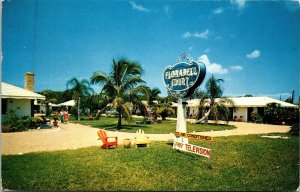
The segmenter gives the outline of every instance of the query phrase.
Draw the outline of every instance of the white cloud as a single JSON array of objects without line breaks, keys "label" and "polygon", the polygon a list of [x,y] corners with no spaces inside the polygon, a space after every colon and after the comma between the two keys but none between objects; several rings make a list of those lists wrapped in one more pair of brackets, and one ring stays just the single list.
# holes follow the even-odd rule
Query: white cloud
[{"label": "white cloud", "polygon": [[246,0],[231,0],[230,2],[233,4],[237,5],[238,9],[243,9],[245,6]]},{"label": "white cloud", "polygon": [[206,65],[206,69],[208,73],[215,74],[226,74],[230,71],[227,69],[222,67],[222,65],[215,63],[211,63],[208,58],[207,55],[203,55],[198,58],[198,61],[202,62]]},{"label": "white cloud", "polygon": [[223,13],[225,11],[221,8],[216,8],[218,9],[215,9],[211,12],[215,15],[218,15]]},{"label": "white cloud", "polygon": [[194,37],[203,39],[207,39],[209,34],[210,34],[209,30],[207,28],[205,31],[201,32],[196,32],[192,33],[190,32],[186,32],[181,36],[184,38]]},{"label": "white cloud", "polygon": [[231,69],[229,70],[235,71],[239,71],[243,70],[243,67],[239,65],[234,65],[236,66],[232,66],[228,67]]},{"label": "white cloud", "polygon": [[138,11],[145,12],[149,12],[149,9],[146,8],[141,5],[136,4],[135,2],[131,1],[130,4],[131,4],[133,9]]},{"label": "white cloud", "polygon": [[246,58],[252,59],[260,57],[260,51],[259,50],[255,50],[245,56],[248,57]]},{"label": "white cloud", "polygon": [[207,39],[209,34],[209,30],[207,28],[205,31],[200,33],[196,32],[194,34],[195,37],[200,38]]},{"label": "white cloud", "polygon": [[189,32],[185,32],[182,36],[184,38],[188,38],[192,36],[193,35]]}]

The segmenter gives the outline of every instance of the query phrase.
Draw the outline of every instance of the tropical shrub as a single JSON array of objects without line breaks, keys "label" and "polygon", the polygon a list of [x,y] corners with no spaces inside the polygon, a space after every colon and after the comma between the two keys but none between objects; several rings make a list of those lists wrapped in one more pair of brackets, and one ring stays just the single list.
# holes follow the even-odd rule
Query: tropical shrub
[{"label": "tropical shrub", "polygon": [[292,135],[299,135],[299,124],[293,124],[295,125],[291,126],[291,130],[288,132]]},{"label": "tropical shrub", "polygon": [[156,111],[156,115],[159,116],[161,116],[163,120],[167,119],[165,118],[172,115],[176,113],[175,112],[173,108],[172,108],[170,104],[164,103],[165,104],[160,104],[162,105],[158,107]]},{"label": "tropical shrub", "polygon": [[263,121],[263,117],[256,112],[252,112],[251,115],[252,119],[254,123],[262,123]]},{"label": "tropical shrub", "polygon": [[42,122],[43,121],[37,118],[25,116],[21,117],[17,116],[15,113],[11,112],[4,116],[3,115],[2,127],[4,127],[3,132],[14,132],[25,131],[29,129],[35,129],[39,127]]},{"label": "tropical shrub", "polygon": [[291,125],[295,124],[299,122],[299,112],[297,109],[291,108],[283,108],[279,105],[281,104],[274,103],[269,103],[265,109],[265,112],[263,120],[264,123],[273,124],[284,124]]}]

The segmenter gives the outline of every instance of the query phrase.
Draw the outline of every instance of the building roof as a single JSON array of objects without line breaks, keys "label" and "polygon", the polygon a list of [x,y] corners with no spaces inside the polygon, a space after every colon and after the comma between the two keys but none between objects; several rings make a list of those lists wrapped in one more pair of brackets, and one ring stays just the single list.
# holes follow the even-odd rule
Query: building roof
[{"label": "building roof", "polygon": [[45,100],[45,96],[38,94],[33,92],[16,86],[3,82],[1,82],[1,97],[4,98],[22,99],[38,99]]},{"label": "building roof", "polygon": [[[277,103],[281,105],[281,107],[286,107],[297,108],[298,106],[293,104],[282,101],[268,97],[263,97],[241,97],[227,98],[230,99],[234,102],[234,106],[237,107],[265,107],[267,104],[272,103]],[[200,99],[194,99],[186,101],[188,102],[188,107],[198,107],[199,105]],[[177,103],[173,103],[172,107],[177,107],[178,105]],[[220,100],[217,97],[216,101]]]},{"label": "building roof", "polygon": [[293,104],[282,101],[268,97],[238,97],[234,98],[230,98],[234,101],[234,105],[236,106],[243,107],[265,107],[267,104],[272,103],[277,103],[281,105],[281,107],[288,107],[297,108],[298,106]]},{"label": "building roof", "polygon": [[75,106],[75,100],[71,100],[64,102],[56,105],[60,106]]}]

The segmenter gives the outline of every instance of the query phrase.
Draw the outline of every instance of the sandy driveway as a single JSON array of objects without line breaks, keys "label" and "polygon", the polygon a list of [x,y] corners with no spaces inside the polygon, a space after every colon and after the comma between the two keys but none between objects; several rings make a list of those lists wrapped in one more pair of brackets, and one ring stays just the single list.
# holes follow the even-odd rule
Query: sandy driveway
[{"label": "sandy driveway", "polygon": [[[99,146],[100,142],[97,138],[97,128],[90,128],[92,127],[70,123],[60,125],[62,128],[43,129],[24,132],[10,133],[2,133],[1,136],[2,154],[20,154],[39,151],[49,151],[71,149],[75,149],[83,147],[95,146]],[[200,135],[217,136],[242,135],[247,134],[280,133],[289,132],[289,126],[282,126],[258,124],[235,122],[231,122],[230,124],[236,125],[237,129],[225,131],[198,132]],[[119,143],[121,144],[124,138],[129,138],[133,139],[135,134],[133,133],[128,133],[107,131],[108,136],[118,136]],[[146,134],[152,140],[157,140],[164,141],[173,139],[173,134]]]}]

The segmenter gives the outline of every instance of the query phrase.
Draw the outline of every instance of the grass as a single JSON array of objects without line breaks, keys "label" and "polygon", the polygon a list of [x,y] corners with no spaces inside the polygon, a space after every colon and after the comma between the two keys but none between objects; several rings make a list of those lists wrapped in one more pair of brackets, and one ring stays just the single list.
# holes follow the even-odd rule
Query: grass
[{"label": "grass", "polygon": [[250,135],[248,136],[237,136],[216,138],[212,141],[189,140],[193,144],[212,149],[213,156],[211,160],[207,158],[173,150],[170,143],[161,142],[151,143],[150,148],[135,148],[123,149],[121,145],[118,149],[100,150],[96,147],[92,147],[73,150],[50,152],[33,153],[21,155],[2,155],[2,171],[3,187],[7,189],[20,190],[136,190],[166,190],[222,191],[228,190],[249,191],[288,191],[295,190],[298,186],[299,173],[298,169],[299,137],[294,136],[289,139],[278,139],[262,138],[258,135]]},{"label": "grass", "polygon": [[[127,122],[125,119],[122,119],[122,129],[118,131],[128,132],[132,132],[132,133],[139,129],[143,129],[146,133],[150,134],[151,133],[163,134],[167,134],[176,130],[176,121],[170,120],[165,120],[160,123],[146,124],[136,124],[135,121],[141,121],[141,119],[139,118],[134,118],[133,123],[129,124]],[[79,121],[75,120],[71,120],[71,122],[75,123],[79,123],[85,125],[89,125],[92,127],[98,128],[102,128],[108,130],[115,130],[118,128],[116,127],[118,119],[113,117],[102,117],[98,120],[83,120]],[[207,124],[209,125],[201,124],[195,124],[187,123],[187,132],[197,131],[209,131],[213,130],[214,131],[235,129],[235,126],[230,125],[226,125],[218,124],[220,125],[212,124]]]}]

